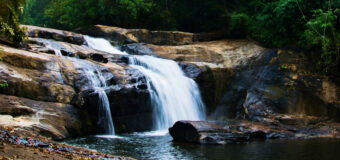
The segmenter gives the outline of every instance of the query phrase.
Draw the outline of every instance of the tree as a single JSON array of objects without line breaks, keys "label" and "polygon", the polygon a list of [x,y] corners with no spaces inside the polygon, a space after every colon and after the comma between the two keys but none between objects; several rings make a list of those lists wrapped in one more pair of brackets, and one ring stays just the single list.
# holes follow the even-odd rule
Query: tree
[{"label": "tree", "polygon": [[21,27],[20,29],[19,21],[18,23],[19,18],[18,14],[22,12],[23,8],[22,9],[23,4],[24,6],[25,0],[0,0],[0,33],[3,35],[10,41],[17,43],[22,42],[25,37],[25,32]]},{"label": "tree", "polygon": [[24,7],[23,13],[20,17],[20,22],[24,24],[33,24],[39,26],[48,26],[48,24],[50,21],[45,15],[45,9],[49,7],[49,6],[53,0],[26,0],[26,4]]}]

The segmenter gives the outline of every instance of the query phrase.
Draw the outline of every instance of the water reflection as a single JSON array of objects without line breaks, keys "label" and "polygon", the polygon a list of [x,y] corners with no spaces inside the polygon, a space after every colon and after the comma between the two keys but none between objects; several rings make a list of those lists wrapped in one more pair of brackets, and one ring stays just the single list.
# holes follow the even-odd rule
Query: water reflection
[{"label": "water reflection", "polygon": [[317,140],[286,140],[264,141],[253,142],[248,144],[218,145],[202,145],[179,143],[173,143],[172,138],[168,135],[163,135],[149,132],[147,133],[143,133],[125,134],[120,136],[125,138],[113,139],[94,137],[81,138],[68,141],[66,143],[88,148],[103,152],[119,155],[133,157],[139,159],[153,159],[158,160],[185,159],[220,160],[273,160],[292,160],[296,159],[303,160],[318,160],[323,159],[332,160],[332,159],[336,160],[340,159],[340,140],[334,140],[321,139]]}]

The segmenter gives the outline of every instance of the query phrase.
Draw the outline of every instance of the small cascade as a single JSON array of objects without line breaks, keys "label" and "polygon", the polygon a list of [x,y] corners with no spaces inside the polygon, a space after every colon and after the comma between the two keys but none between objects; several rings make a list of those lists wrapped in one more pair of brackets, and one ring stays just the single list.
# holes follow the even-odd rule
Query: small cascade
[{"label": "small cascade", "polygon": [[149,91],[151,94],[151,99],[155,109],[154,116],[155,125],[154,129],[158,130],[162,130],[166,129],[172,125],[179,120],[206,120],[205,111],[205,106],[202,101],[199,89],[195,81],[185,76],[178,64],[175,61],[148,56],[135,56],[130,58],[130,62],[134,68],[138,69],[146,76],[148,81]]},{"label": "small cascade", "polygon": [[63,56],[60,50],[56,49],[54,49],[54,51],[57,57],[58,56],[63,57]]},{"label": "small cascade", "polygon": [[38,38],[35,39],[37,40],[41,43],[44,44],[47,49],[53,50],[56,56],[63,57],[62,53],[61,52],[61,48],[63,48],[63,46],[58,43],[57,43],[53,40],[44,39]]},{"label": "small cascade", "polygon": [[113,54],[120,54],[127,55],[127,53],[119,50],[111,45],[110,42],[102,38],[96,38],[88,36],[84,36],[85,39],[87,43],[87,46],[90,48],[104,52],[110,53]]},{"label": "small cascade", "polygon": [[95,65],[91,63],[84,61],[85,60],[72,59],[73,62],[76,68],[80,69],[87,78],[89,81],[90,86],[94,89],[97,94],[98,92],[99,100],[99,111],[98,109],[99,116],[98,125],[102,126],[106,126],[104,127],[105,129],[104,134],[114,135],[115,134],[113,122],[112,120],[110,107],[109,100],[105,91],[105,89],[107,85],[105,78],[99,68]]}]

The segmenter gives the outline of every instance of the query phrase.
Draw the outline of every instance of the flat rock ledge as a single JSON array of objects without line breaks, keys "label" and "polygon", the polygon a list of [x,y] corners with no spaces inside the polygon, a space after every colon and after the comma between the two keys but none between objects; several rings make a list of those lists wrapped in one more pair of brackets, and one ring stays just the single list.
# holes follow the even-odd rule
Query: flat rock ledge
[{"label": "flat rock ledge", "polygon": [[169,128],[170,135],[173,137],[173,142],[182,142],[200,144],[219,144],[217,145],[231,144],[248,143],[255,140],[278,139],[301,139],[324,138],[340,138],[340,124],[326,121],[311,125],[287,125],[279,123],[274,122],[270,123],[262,123],[252,122],[244,120],[240,120],[226,125],[219,125],[215,123],[206,121],[180,121],[176,122],[173,126]]},{"label": "flat rock ledge", "polygon": [[0,127],[0,159],[6,160],[15,159],[65,159],[90,160],[94,159],[99,160],[99,159],[112,160],[134,160],[133,158],[123,157],[116,156],[87,149],[68,145],[52,141],[44,137],[39,136],[23,130],[6,127]]}]

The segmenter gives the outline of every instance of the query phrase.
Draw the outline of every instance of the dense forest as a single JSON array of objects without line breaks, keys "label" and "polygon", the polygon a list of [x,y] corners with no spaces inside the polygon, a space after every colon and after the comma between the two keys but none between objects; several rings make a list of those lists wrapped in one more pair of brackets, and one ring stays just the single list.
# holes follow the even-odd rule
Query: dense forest
[{"label": "dense forest", "polygon": [[[249,38],[260,42],[267,47],[286,47],[302,49],[310,53],[310,56],[317,60],[317,67],[324,72],[333,72],[338,70],[340,56],[339,52],[340,42],[340,1],[328,0],[253,0],[249,1],[243,0],[155,0],[87,0],[81,2],[77,0],[26,0],[25,6],[23,0],[1,0],[1,31],[9,35],[17,35],[13,40],[20,40],[21,34],[17,28],[17,24],[18,15],[12,12],[23,13],[20,18],[20,23],[55,28],[71,30],[80,27],[84,27],[99,24],[129,28],[143,28],[155,30],[176,30],[192,32],[205,32],[220,31],[227,32],[230,38]],[[14,26],[14,30],[9,29],[9,26]],[[19,7],[21,4],[23,8]]]}]

